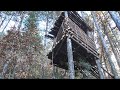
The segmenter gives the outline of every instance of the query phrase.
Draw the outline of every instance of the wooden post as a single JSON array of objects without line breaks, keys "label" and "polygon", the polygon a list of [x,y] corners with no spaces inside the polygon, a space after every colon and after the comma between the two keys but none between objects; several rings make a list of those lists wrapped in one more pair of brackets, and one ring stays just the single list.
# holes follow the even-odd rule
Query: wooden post
[{"label": "wooden post", "polygon": [[104,79],[104,74],[103,74],[100,62],[99,58],[98,60],[97,58],[96,62],[98,69],[100,77],[100,79]]},{"label": "wooden post", "polygon": [[[67,49],[68,63],[69,75],[70,79],[74,79],[75,74],[74,69],[74,65],[73,56],[72,47],[72,43],[69,35],[68,34],[67,41]],[[69,12],[65,11],[65,16],[66,22],[65,22],[67,26],[68,17],[68,13]]]},{"label": "wooden post", "polygon": [[74,72],[75,74],[74,69],[74,63],[73,58],[72,45],[70,37],[68,35],[67,40],[67,51],[68,61],[69,75],[70,79],[74,79]]}]

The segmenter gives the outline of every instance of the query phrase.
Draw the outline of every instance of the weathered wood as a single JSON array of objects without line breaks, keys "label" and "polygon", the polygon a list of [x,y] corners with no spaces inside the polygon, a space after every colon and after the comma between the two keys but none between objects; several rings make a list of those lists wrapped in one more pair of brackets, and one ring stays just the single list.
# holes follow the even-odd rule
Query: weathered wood
[{"label": "weathered wood", "polygon": [[67,40],[67,52],[68,60],[69,74],[70,79],[74,79],[74,72],[75,74],[74,69],[74,65],[73,56],[72,49],[72,45],[70,37],[68,37]]},{"label": "weathered wood", "polygon": [[[85,45],[85,43],[82,43],[82,39],[81,41],[77,41],[75,36],[74,35],[72,39],[80,45],[84,47],[85,48],[86,48]],[[90,48],[88,48],[89,52],[90,52],[97,57],[98,57],[98,53],[92,49]]]},{"label": "weathered wood", "polygon": [[[83,39],[84,42],[86,40],[82,37],[85,37],[88,41],[88,43],[92,46],[95,46],[94,41],[85,34],[85,32],[76,25],[75,24],[74,22],[69,19],[68,22],[70,23],[68,23],[71,29],[71,33],[72,31],[75,35],[76,33],[76,36],[79,35],[79,37]],[[76,29],[77,31],[78,32],[75,31]],[[75,27],[75,28],[74,29],[74,27]],[[86,43],[87,43],[87,42],[86,41]],[[94,48],[95,48],[96,47],[94,47]]]},{"label": "weathered wood", "polygon": [[[82,20],[82,19],[77,12],[73,11],[68,11],[68,16],[66,17],[73,18],[74,18],[74,20],[72,19],[74,22],[84,30],[88,30],[92,31],[92,30],[89,25],[86,24],[84,20]],[[58,20],[56,20],[54,28],[51,32],[48,32],[54,35],[56,37],[58,31],[61,24],[64,20],[65,15],[63,11],[60,16],[59,15]],[[69,17],[70,15],[71,17]],[[75,22],[77,21],[77,23]],[[56,25],[56,29],[55,27]],[[66,10],[66,12],[67,12],[67,11]],[[71,16],[71,15],[72,15],[73,16]],[[78,19],[79,20],[77,20],[77,19]]]},{"label": "weathered wood", "polygon": [[[54,39],[53,50],[54,48],[54,56],[53,61],[54,61],[53,63],[54,65],[67,70],[68,69],[69,71],[70,79],[74,79],[75,76],[74,71],[75,73],[74,69],[76,70],[81,67],[77,64],[78,60],[79,62],[78,57],[86,57],[88,61],[92,66],[96,65],[94,58],[94,57],[98,58],[98,54],[95,49],[95,45],[93,40],[87,36],[85,32],[84,31],[84,30],[88,30],[88,27],[85,27],[85,25],[82,25],[84,21],[81,20],[80,22],[78,19],[77,21],[78,16],[75,16],[77,14],[73,14],[73,12],[72,11],[72,16],[67,15],[66,11],[65,13],[65,17],[66,17],[63,21],[60,27],[59,27],[56,28],[52,31],[57,34],[55,38]],[[92,74],[98,78],[99,78],[99,75],[97,71],[92,70]],[[56,25],[58,25],[60,21],[58,23],[58,20]],[[49,54],[49,59],[51,59],[51,57]],[[73,55],[75,56],[73,62]],[[75,19],[73,19],[71,20],[72,17],[74,17]],[[54,30],[57,29],[58,31],[58,32]],[[64,40],[66,41],[62,42],[64,38]],[[87,55],[91,55],[90,57]],[[74,52],[72,50],[73,48]],[[62,45],[60,44],[63,43]],[[79,23],[79,27],[78,25]],[[67,50],[67,54],[66,52]],[[68,62],[68,64],[66,63]],[[75,18],[76,17],[77,17],[77,18]],[[66,46],[68,47],[65,47]],[[67,60],[68,58],[68,61]],[[77,67],[74,67],[75,66]],[[94,75],[95,74],[97,75]]]},{"label": "weathered wood", "polygon": [[64,20],[64,16],[65,18],[64,13],[63,11],[61,14],[55,22],[54,26],[49,33],[50,34],[51,34],[55,37],[56,37],[58,32],[61,25]]},{"label": "weathered wood", "polygon": [[72,35],[75,36],[78,40],[79,41],[80,40],[86,44],[87,45],[94,50],[95,50],[95,45],[90,43],[89,38],[88,40],[86,36],[87,41],[83,40],[81,36],[80,38],[80,35],[74,34]]},{"label": "weathered wood", "polygon": [[92,69],[91,70],[91,74],[97,78],[99,79],[99,74],[97,73]]},{"label": "weathered wood", "polygon": [[[65,29],[65,32],[66,32],[66,37],[68,32],[70,32],[71,35],[73,35],[73,34],[76,35],[78,40],[81,39],[83,43],[87,43],[85,45],[87,47],[86,49],[90,47],[91,49],[93,49],[95,52],[96,50],[94,50],[95,49],[95,45],[94,42],[92,41],[92,39],[89,38],[73,21],[71,21],[71,19],[67,18],[67,22],[68,22],[67,24],[68,24],[68,26],[70,26],[71,29],[68,29],[68,27],[66,27],[67,29]],[[59,33],[62,33],[61,29],[59,31],[57,35],[56,42],[58,42],[61,37],[63,35]],[[76,27],[77,28],[77,33],[75,32],[74,27]],[[86,38],[87,41],[85,41],[85,38]],[[65,26],[65,25],[62,25],[62,26]],[[62,24],[64,24],[64,22]],[[64,30],[64,27],[63,27]],[[86,37],[84,38],[84,37]],[[67,16],[68,17],[68,16]]]},{"label": "weathered wood", "polygon": [[78,41],[81,41],[87,45],[91,48],[96,51],[95,49],[95,45],[91,44],[87,38],[87,43],[83,38],[82,40],[82,36],[81,38],[79,34],[78,37],[76,35],[77,34],[72,35],[75,36],[77,38],[78,38]]},{"label": "weathered wood", "polygon": [[64,38],[63,41],[62,39],[59,47],[54,55],[54,59],[55,57],[61,48],[62,44],[63,46]]},{"label": "weathered wood", "polygon": [[86,30],[88,30],[92,31],[92,30],[89,25],[85,24],[87,23],[81,18],[83,17],[79,17],[81,16],[75,11],[68,11],[68,15],[70,19],[71,18],[75,23],[76,21],[76,24],[80,27],[86,32]]},{"label": "weathered wood", "polygon": [[99,76],[98,68],[91,68],[92,72],[93,71]]},{"label": "weathered wood", "polygon": [[[85,45],[77,41],[73,38],[71,38],[81,46],[84,48],[87,48],[84,46]],[[89,52],[94,55],[94,56],[98,58],[98,55],[92,52],[90,48],[89,51]]]}]

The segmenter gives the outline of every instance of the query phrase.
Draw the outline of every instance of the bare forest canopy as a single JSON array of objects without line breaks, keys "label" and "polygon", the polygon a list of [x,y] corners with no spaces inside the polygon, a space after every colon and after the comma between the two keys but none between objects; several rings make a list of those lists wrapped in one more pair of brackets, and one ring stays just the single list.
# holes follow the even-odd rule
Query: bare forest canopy
[{"label": "bare forest canopy", "polygon": [[[23,78],[28,79],[66,79],[73,78],[73,74],[75,79],[97,79],[100,75],[100,79],[115,79],[120,78],[120,11],[76,11],[68,12],[68,16],[67,17],[66,11],[0,11],[0,78],[3,79],[19,79]],[[84,36],[88,37],[91,42],[89,43],[93,43],[95,44],[95,48],[93,44],[92,44],[94,48],[98,54],[99,61],[95,59],[96,63],[96,67],[92,67],[87,60],[87,55],[85,58],[84,56],[76,57],[80,62],[75,63],[75,68],[78,63],[80,67],[80,70],[74,70],[74,72],[70,72],[69,68],[68,70],[61,68],[56,65],[54,65],[52,59],[48,58],[48,54],[53,51],[52,50],[59,31],[62,24],[63,24],[64,21],[66,25],[72,26],[72,24],[66,23],[68,20],[68,23],[70,19],[75,22],[76,27],[74,27],[73,28],[75,31],[77,26],[78,27],[82,27],[80,28],[85,32],[81,32],[81,33],[85,34]],[[67,59],[66,57],[64,61],[67,61],[66,65],[71,65]],[[93,57],[89,55],[89,59]],[[86,26],[88,28],[83,28]],[[61,56],[60,52],[58,54]],[[98,73],[95,75],[93,74]],[[95,70],[98,69],[98,71]],[[73,58],[74,60],[74,55]]]}]

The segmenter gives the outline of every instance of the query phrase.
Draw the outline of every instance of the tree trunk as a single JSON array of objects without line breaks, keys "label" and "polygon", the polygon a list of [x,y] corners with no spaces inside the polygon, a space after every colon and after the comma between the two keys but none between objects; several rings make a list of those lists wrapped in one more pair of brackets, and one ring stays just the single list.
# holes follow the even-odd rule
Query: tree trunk
[{"label": "tree trunk", "polygon": [[22,25],[23,20],[24,18],[24,14],[22,14],[20,22],[18,27],[18,31],[19,31]]},{"label": "tree trunk", "polygon": [[109,27],[116,40],[115,41],[119,43],[117,45],[116,43],[117,49],[117,50],[120,56],[119,49],[120,43],[115,33],[111,27],[109,23]]},{"label": "tree trunk", "polygon": [[112,42],[111,38],[108,33],[109,32],[107,26],[105,25],[104,24],[101,17],[100,16],[101,21],[103,24],[102,23],[104,31],[107,36],[109,42],[111,46],[113,52],[117,61],[119,67],[120,67],[120,63],[119,59],[118,54],[115,49],[114,46],[113,42]]},{"label": "tree trunk", "polygon": [[57,19],[60,15],[62,12],[63,11],[55,11],[55,19]]},{"label": "tree trunk", "polygon": [[[109,22],[108,25],[108,26],[116,39],[116,42],[118,42],[118,46],[117,44],[118,47],[120,44],[120,43],[117,37],[116,36],[115,32],[114,32],[112,27],[111,26]],[[107,18],[106,15],[104,15],[103,11],[102,13],[105,18]]]},{"label": "tree trunk", "polygon": [[[49,11],[47,11],[46,18],[46,24],[45,35],[47,35],[48,25],[48,17]],[[46,36],[44,42],[45,52],[46,50]]]},{"label": "tree trunk", "polygon": [[6,18],[6,16],[2,21],[0,25],[0,28],[2,26]]},{"label": "tree trunk", "polygon": [[67,39],[67,51],[68,61],[69,75],[70,79],[74,79],[74,63],[73,58],[72,45],[71,40],[68,36]]},{"label": "tree trunk", "polygon": [[12,18],[14,14],[15,13],[13,13],[5,27],[3,28],[2,33],[3,33],[5,29],[8,25]]},{"label": "tree trunk", "polygon": [[108,38],[110,44],[113,52],[117,61],[119,67],[120,69],[120,63],[117,52],[116,51],[113,44],[111,39],[108,34],[106,30],[108,29],[104,30]]},{"label": "tree trunk", "polygon": [[[103,55],[104,55],[104,51],[102,43],[101,44],[101,50],[100,63],[102,67],[104,65],[105,70],[106,68],[106,66],[105,61]],[[107,75],[106,77],[107,73],[103,70],[104,75],[104,79],[106,79]],[[103,38],[104,38],[104,37],[103,36]]]},{"label": "tree trunk", "polygon": [[[119,49],[120,43],[117,37],[116,38],[115,30],[114,32],[109,22],[108,25],[108,27],[110,31],[111,31],[115,38],[115,43],[113,43],[113,46],[117,46],[114,48],[117,54],[119,54],[116,56],[120,58],[119,55],[120,57],[120,51],[119,53],[120,50]],[[106,17],[103,12],[102,13],[106,20]],[[112,37],[110,37],[111,39],[112,41]],[[106,31],[105,29],[104,33]],[[118,45],[117,43],[118,41]]]},{"label": "tree trunk", "polygon": [[120,11],[117,11],[119,14],[120,17]]},{"label": "tree trunk", "polygon": [[104,39],[102,34],[100,30],[100,26],[99,28],[96,18],[95,12],[91,12],[91,13],[93,17],[94,22],[96,27],[96,29],[99,35],[104,48],[106,56],[108,57],[108,60],[111,67],[112,72],[116,80],[117,78],[118,80],[118,75],[116,71],[115,67],[113,63],[110,55],[107,47]]},{"label": "tree trunk", "polygon": [[100,76],[100,79],[104,79],[104,74],[103,74],[100,62],[99,58],[98,60],[97,58],[96,62]]},{"label": "tree trunk", "polygon": [[13,69],[13,72],[11,76],[11,79],[14,79],[15,77],[15,73],[17,65],[15,65]]},{"label": "tree trunk", "polygon": [[3,69],[2,73],[1,76],[2,74],[2,79],[4,79],[4,75],[6,72],[8,68],[8,63],[9,65],[10,61],[7,61],[4,66]]},{"label": "tree trunk", "polygon": [[117,12],[115,11],[108,11],[111,17],[115,23],[117,27],[119,30],[120,32],[120,17],[118,15],[117,17]]}]

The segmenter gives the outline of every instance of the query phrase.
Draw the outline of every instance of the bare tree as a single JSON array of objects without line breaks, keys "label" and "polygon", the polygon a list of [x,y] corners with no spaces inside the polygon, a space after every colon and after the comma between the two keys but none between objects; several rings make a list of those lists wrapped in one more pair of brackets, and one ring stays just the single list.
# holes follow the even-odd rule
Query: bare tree
[{"label": "bare tree", "polygon": [[120,32],[120,17],[118,16],[116,11],[108,11],[111,17],[115,23],[116,25]]},{"label": "bare tree", "polygon": [[114,45],[111,39],[111,38],[108,33],[109,31],[107,27],[107,23],[103,22],[102,17],[101,19],[101,15],[100,18],[102,23],[103,29],[105,33],[106,34],[110,44],[113,52],[117,61],[117,62],[120,68],[120,63],[119,59],[118,54],[115,49]]},{"label": "bare tree", "polygon": [[103,47],[105,51],[105,53],[108,58],[109,63],[111,67],[112,73],[114,74],[114,78],[117,79],[118,79],[118,75],[116,71],[115,67],[113,63],[110,55],[107,47],[104,39],[102,34],[100,30],[101,30],[98,24],[96,19],[96,15],[94,11],[92,12],[91,13],[93,17],[94,22],[96,27],[96,29],[100,37],[101,41],[103,45]]},{"label": "bare tree", "polygon": [[13,11],[13,13],[7,23],[5,27],[3,28],[2,33],[4,32],[5,28],[6,28],[13,17],[15,13]]},{"label": "bare tree", "polygon": [[6,19],[6,16],[5,16],[0,25],[0,27],[1,27]]}]

